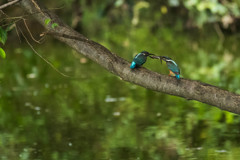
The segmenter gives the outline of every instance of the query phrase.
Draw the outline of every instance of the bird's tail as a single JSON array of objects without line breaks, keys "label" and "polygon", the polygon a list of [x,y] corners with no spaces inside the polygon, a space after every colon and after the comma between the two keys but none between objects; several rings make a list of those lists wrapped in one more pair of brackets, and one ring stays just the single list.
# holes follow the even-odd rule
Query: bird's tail
[{"label": "bird's tail", "polygon": [[133,69],[136,67],[136,63],[133,61],[131,64],[130,68]]},{"label": "bird's tail", "polygon": [[176,77],[179,81],[180,79],[180,75],[178,74],[176,74]]}]

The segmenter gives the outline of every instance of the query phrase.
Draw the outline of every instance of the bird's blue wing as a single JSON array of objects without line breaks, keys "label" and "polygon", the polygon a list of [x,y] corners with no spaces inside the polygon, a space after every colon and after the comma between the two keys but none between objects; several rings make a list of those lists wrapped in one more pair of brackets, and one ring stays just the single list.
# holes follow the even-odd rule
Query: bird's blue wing
[{"label": "bird's blue wing", "polygon": [[147,57],[145,56],[141,53],[140,53],[135,56],[133,61],[135,62],[137,66],[139,66],[143,65],[146,61]]},{"label": "bird's blue wing", "polygon": [[172,60],[171,61],[167,61],[167,65],[170,70],[176,74],[180,74],[180,70],[177,64]]}]

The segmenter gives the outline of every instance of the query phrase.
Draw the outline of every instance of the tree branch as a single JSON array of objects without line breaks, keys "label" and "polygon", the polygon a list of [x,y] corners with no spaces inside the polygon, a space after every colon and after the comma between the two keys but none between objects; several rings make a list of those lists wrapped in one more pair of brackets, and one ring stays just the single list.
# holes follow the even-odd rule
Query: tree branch
[{"label": "tree branch", "polygon": [[2,9],[12,5],[20,1],[21,0],[15,0],[11,1],[7,3],[0,6],[0,10],[2,10]]},{"label": "tree branch", "polygon": [[[22,0],[19,5],[31,14],[39,11],[39,7],[42,12],[34,15],[35,19],[39,21],[54,37],[65,43],[77,51],[100,65],[115,75],[119,76],[124,80],[138,85],[148,89],[160,92],[185,98],[188,100],[195,100],[211,105],[215,106],[223,110],[226,110],[235,113],[240,114],[240,95],[235,94],[230,92],[208,84],[186,79],[181,79],[180,83],[178,83],[175,77],[171,77],[154,72],[141,67],[137,69],[131,70],[129,67],[130,63],[122,58],[111,52],[107,49],[101,45],[95,42],[88,39],[68,26],[60,20],[57,16],[38,4],[36,1],[33,5],[33,0]],[[51,28],[51,25],[44,25],[44,20],[50,18],[52,23],[58,23],[59,26],[54,29]],[[69,37],[61,36],[62,35],[69,35]],[[72,37],[79,37],[77,38],[70,38]]]}]

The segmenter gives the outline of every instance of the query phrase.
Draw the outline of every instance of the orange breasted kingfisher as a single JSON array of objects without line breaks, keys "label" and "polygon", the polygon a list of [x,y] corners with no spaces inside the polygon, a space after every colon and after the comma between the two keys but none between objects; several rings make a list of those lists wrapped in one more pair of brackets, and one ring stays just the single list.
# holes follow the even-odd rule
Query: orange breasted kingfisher
[{"label": "orange breasted kingfisher", "polygon": [[179,81],[180,79],[180,70],[178,66],[175,61],[174,62],[171,58],[164,56],[160,56],[161,63],[163,59],[166,63],[169,70],[169,76],[172,75],[174,75]]},{"label": "orange breasted kingfisher", "polygon": [[152,55],[154,55],[146,51],[141,51],[143,52],[138,53],[134,58],[131,64],[130,68],[133,69],[139,67],[145,63],[147,59],[148,56]]}]

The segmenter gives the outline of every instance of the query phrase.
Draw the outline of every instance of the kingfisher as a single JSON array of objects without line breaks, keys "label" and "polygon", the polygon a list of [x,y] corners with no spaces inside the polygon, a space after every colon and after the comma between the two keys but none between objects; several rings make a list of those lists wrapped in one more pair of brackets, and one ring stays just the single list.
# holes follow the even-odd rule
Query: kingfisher
[{"label": "kingfisher", "polygon": [[130,68],[133,69],[139,67],[145,63],[147,59],[148,56],[152,55],[154,55],[146,51],[141,51],[143,52],[138,53],[134,58],[131,64]]},{"label": "kingfisher", "polygon": [[169,71],[169,76],[172,75],[174,75],[179,81],[180,79],[180,70],[178,66],[175,61],[174,62],[171,58],[164,56],[160,56],[160,58],[161,64],[163,59],[166,63],[168,67]]}]

